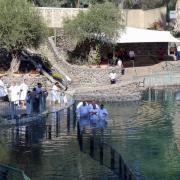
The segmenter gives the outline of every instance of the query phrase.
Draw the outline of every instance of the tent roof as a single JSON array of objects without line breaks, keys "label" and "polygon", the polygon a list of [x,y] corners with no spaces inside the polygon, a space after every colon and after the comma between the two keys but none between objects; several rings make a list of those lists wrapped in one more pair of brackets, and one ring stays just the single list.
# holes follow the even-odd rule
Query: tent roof
[{"label": "tent roof", "polygon": [[180,42],[180,40],[179,40],[172,36],[170,32],[168,31],[162,31],[152,30],[129,27],[126,27],[123,33],[116,39],[116,43],[135,43],[152,42]]}]

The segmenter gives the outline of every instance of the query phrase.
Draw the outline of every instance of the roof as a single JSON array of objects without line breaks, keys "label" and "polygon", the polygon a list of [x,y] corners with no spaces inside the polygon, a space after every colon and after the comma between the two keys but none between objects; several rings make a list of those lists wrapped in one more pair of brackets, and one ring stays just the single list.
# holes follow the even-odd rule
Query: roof
[{"label": "roof", "polygon": [[173,37],[169,31],[162,31],[152,30],[129,27],[126,27],[123,33],[116,39],[116,43],[140,43],[147,42],[145,43],[152,42],[180,42],[180,40],[176,39],[174,36]]}]

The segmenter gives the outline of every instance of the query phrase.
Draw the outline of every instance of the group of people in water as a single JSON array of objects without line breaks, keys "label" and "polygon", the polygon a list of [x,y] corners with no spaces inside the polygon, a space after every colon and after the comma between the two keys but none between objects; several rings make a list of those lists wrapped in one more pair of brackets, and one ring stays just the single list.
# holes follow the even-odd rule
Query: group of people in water
[{"label": "group of people in water", "polygon": [[95,100],[89,101],[87,101],[83,100],[83,101],[78,103],[76,110],[77,118],[79,122],[81,129],[90,127],[93,128],[105,128],[107,126],[108,112],[106,108],[105,108],[103,104],[100,105],[96,104]]}]

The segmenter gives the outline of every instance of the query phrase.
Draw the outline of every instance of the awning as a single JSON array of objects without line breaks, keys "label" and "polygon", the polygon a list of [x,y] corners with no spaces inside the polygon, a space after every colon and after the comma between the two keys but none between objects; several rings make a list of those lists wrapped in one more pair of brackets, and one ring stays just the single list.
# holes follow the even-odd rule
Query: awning
[{"label": "awning", "polygon": [[180,40],[179,40],[172,36],[170,32],[168,31],[162,31],[152,30],[129,27],[126,27],[124,31],[120,36],[116,38],[115,42],[118,43],[138,43],[159,42],[180,42]]}]

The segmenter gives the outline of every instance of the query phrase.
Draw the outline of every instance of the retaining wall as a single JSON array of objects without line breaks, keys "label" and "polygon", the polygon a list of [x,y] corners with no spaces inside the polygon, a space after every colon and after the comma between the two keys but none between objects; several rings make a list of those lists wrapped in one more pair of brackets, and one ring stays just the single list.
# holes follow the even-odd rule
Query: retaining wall
[{"label": "retaining wall", "polygon": [[[124,14],[124,17],[126,25],[128,26],[140,28],[147,28],[151,26],[154,22],[161,21],[165,26],[166,22],[166,15],[167,11],[166,7],[163,7],[159,8],[150,10],[146,10],[146,11],[139,9],[134,10],[128,9],[123,10]],[[43,7],[39,7],[38,9],[40,13],[40,14],[43,18],[48,26],[48,27],[55,28],[62,28],[63,24],[63,20],[66,18],[71,18],[75,17],[78,13],[80,11],[86,11],[89,9],[73,8],[61,8]]]}]

